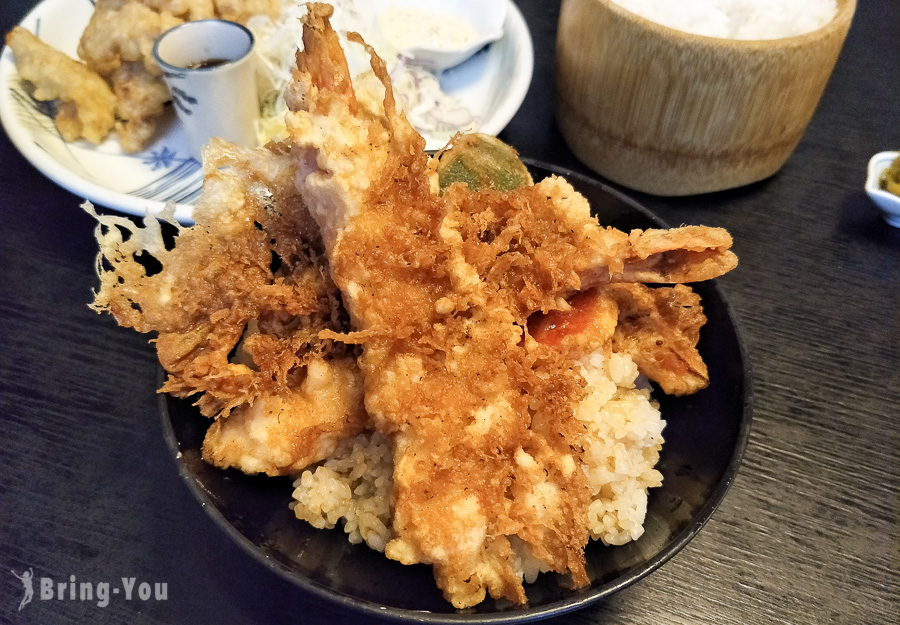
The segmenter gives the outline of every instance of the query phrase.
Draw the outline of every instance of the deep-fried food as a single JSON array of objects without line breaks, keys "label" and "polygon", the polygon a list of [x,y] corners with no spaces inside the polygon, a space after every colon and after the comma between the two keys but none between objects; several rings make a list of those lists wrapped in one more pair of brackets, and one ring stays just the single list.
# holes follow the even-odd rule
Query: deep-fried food
[{"label": "deep-fried food", "polygon": [[277,146],[248,150],[217,141],[209,148],[204,192],[193,213],[198,225],[178,230],[176,247],[167,250],[159,223],[150,216],[141,229],[124,217],[105,216],[96,229],[100,250],[97,269],[102,283],[92,306],[99,311],[108,311],[124,326],[155,333],[158,356],[169,377],[162,390],[180,397],[193,397],[203,414],[220,419],[204,444],[204,457],[218,466],[272,474],[295,473],[310,463],[327,457],[340,440],[361,432],[366,420],[354,348],[318,338],[320,329],[346,329],[337,294],[321,262],[321,240],[293,186],[294,166],[288,154]]},{"label": "deep-fried food", "polygon": [[[217,142],[206,153],[206,177],[193,228],[179,230],[174,249],[167,249],[153,220],[140,229],[109,217],[99,231],[101,287],[94,308],[111,312],[121,324],[159,333],[156,349],[169,377],[162,391],[195,398],[202,413],[216,418],[204,445],[204,458],[217,465],[295,477],[294,513],[318,527],[333,527],[343,519],[348,534],[404,564],[428,563],[448,601],[460,608],[476,605],[488,595],[522,605],[527,599],[523,582],[546,570],[568,575],[575,588],[589,584],[583,549],[591,538],[615,545],[637,539],[643,531],[648,489],[662,484],[656,468],[665,423],[639,378],[637,361],[646,356],[679,383],[683,372],[659,355],[657,339],[688,362],[703,318],[696,298],[686,286],[651,288],[630,281],[706,279],[735,266],[727,232],[701,228],[626,233],[598,225],[585,198],[559,176],[530,184],[530,176],[500,190],[487,183],[440,185],[438,162],[424,153],[424,141],[397,109],[385,66],[369,47],[376,89],[353,84],[327,5],[311,4],[304,22],[304,45],[287,95],[289,140],[252,151]],[[162,266],[156,273],[146,270],[147,253]]]},{"label": "deep-fried food", "polygon": [[55,123],[64,140],[73,141],[82,137],[95,144],[100,143],[113,128],[115,121],[116,97],[101,77],[82,63],[74,60],[49,46],[23,27],[16,27],[6,36],[6,42],[14,54],[20,76],[34,85],[33,98],[43,101],[58,101]]},{"label": "deep-fried food", "polygon": [[152,47],[157,37],[170,28],[186,21],[216,17],[244,23],[253,14],[277,15],[280,4],[275,0],[142,0],[98,0],[92,17],[81,37],[78,48],[78,55],[112,84],[119,103],[117,112],[119,119],[115,127],[125,152],[135,152],[145,147],[153,135],[164,111],[164,106],[171,98],[159,68],[152,55]]},{"label": "deep-fried food", "polygon": [[[703,277],[710,277],[706,251],[712,246],[715,260],[729,253],[723,242],[693,244],[703,231],[634,237],[597,225],[585,200],[565,181],[555,177],[507,192],[472,192],[463,184],[450,185],[441,196],[421,138],[397,110],[385,66],[370,49],[373,70],[384,87],[383,108],[370,108],[354,90],[338,39],[328,22],[330,7],[313,3],[304,22],[304,47],[286,97],[290,110],[286,118],[298,167],[297,184],[321,230],[332,277],[341,291],[355,330],[345,339],[361,343],[367,409],[377,431],[394,439],[393,538],[386,544],[385,555],[402,563],[432,563],[438,585],[457,608],[478,604],[487,594],[521,604],[526,600],[520,574],[521,550],[550,570],[570,574],[576,587],[588,584],[582,551],[588,539],[588,512],[595,494],[583,466],[590,433],[573,415],[587,396],[585,377],[570,356],[536,341],[524,330],[531,313],[565,307],[564,297],[582,288],[582,275],[604,282],[623,275],[632,262],[654,265],[655,274],[687,278],[699,264]],[[683,237],[691,242],[684,254],[673,250]]]},{"label": "deep-fried food", "polygon": [[219,18],[232,21],[244,23],[251,17],[255,15],[264,15],[275,18],[279,13],[281,8],[281,4],[280,0],[214,0],[216,14]]},{"label": "deep-fried food", "polygon": [[77,51],[79,57],[102,76],[108,77],[126,62],[141,62],[153,75],[160,76],[160,70],[153,59],[152,50],[155,40],[160,34],[185,21],[167,12],[158,12],[140,0],[98,0],[93,14],[80,39]]},{"label": "deep-fried food", "polygon": [[618,306],[618,322],[612,340],[613,350],[631,355],[639,369],[644,375],[660,384],[663,391],[672,395],[685,395],[694,393],[709,385],[709,377],[707,367],[696,348],[701,328],[707,320],[700,305],[700,297],[688,287],[680,284],[670,287],[649,288],[642,284],[621,284],[608,285],[603,290],[604,295],[614,300]]},{"label": "deep-fried food", "polygon": [[601,255],[593,260],[591,267],[581,274],[584,287],[611,282],[678,283],[708,280],[724,274],[736,267],[738,258],[730,249],[733,240],[725,229],[700,226],[685,226],[667,230],[659,229],[637,230],[627,233],[609,228],[603,233],[604,249]]},{"label": "deep-fried food", "polygon": [[212,18],[216,16],[214,0],[142,0],[145,5],[160,13],[166,12],[176,17],[189,21]]},{"label": "deep-fried food", "polygon": [[295,475],[311,464],[328,458],[340,443],[364,430],[367,420],[363,405],[362,379],[354,357],[332,358],[313,358],[306,364],[306,374],[302,382],[279,394],[265,393],[233,409],[227,417],[218,419],[211,425],[204,440],[202,451],[205,461],[219,467],[236,467],[247,473],[265,473],[269,475]]},{"label": "deep-fried food", "polygon": [[529,330],[538,340],[563,349],[571,349],[570,343],[577,341],[579,345],[589,337],[595,337],[602,343],[610,342],[614,351],[629,354],[643,375],[658,383],[665,393],[673,395],[692,394],[706,387],[709,381],[707,368],[696,347],[706,318],[700,305],[700,297],[687,286],[680,284],[670,287],[651,288],[641,283],[613,283],[578,293],[569,303],[570,309],[535,315],[529,320]]},{"label": "deep-fried food", "polygon": [[465,134],[458,134],[452,138],[449,144],[437,154],[435,166],[439,176],[441,192],[454,182],[463,182],[472,192],[488,188],[506,191],[533,184],[531,175],[513,148],[490,135],[479,133]]},{"label": "deep-fried food", "polygon": [[[124,152],[136,152],[143,148],[154,134],[165,105],[171,98],[159,68],[152,56],[152,48],[157,36],[188,19],[213,16],[211,3],[143,0],[98,0],[93,14],[79,41],[78,55],[83,59],[112,85],[118,101],[116,130]],[[176,14],[167,9],[176,9]]]},{"label": "deep-fried food", "polygon": [[[538,289],[498,289],[479,275],[490,263],[477,268],[466,257],[465,242],[477,247],[478,241],[459,231],[464,221],[472,234],[503,223],[490,212],[514,213],[513,205],[498,195],[473,199],[464,186],[450,187],[441,202],[421,138],[395,109],[385,68],[373,54],[372,66],[385,88],[384,111],[367,110],[355,95],[337,37],[326,20],[331,8],[313,4],[304,30],[304,52],[298,55],[298,70],[288,94],[288,123],[299,165],[298,183],[321,229],[334,282],[340,287],[364,351],[360,362],[365,378],[367,408],[377,430],[394,438],[394,538],[386,545],[385,554],[406,564],[432,563],[438,584],[457,608],[480,603],[486,592],[521,604],[525,599],[511,535],[552,570],[571,573],[577,586],[588,583],[581,549],[588,538],[584,513],[590,494],[585,474],[565,467],[583,431],[572,418],[572,407],[583,395],[584,382],[573,366],[522,334],[523,309],[534,302],[549,306],[553,299]],[[514,280],[546,279],[568,290],[578,286],[574,272],[530,267],[522,254]],[[559,197],[559,181],[524,189],[520,208],[549,195]],[[497,241],[495,257],[510,247],[511,237]],[[555,259],[549,252],[544,259],[551,266]]]},{"label": "deep-fried food", "polygon": [[110,78],[118,103],[116,128],[123,150],[127,152],[135,152],[141,150],[149,141],[155,132],[158,118],[163,115],[165,104],[170,101],[171,96],[164,82],[148,70],[144,63],[139,61],[130,61],[124,63],[111,74]]}]

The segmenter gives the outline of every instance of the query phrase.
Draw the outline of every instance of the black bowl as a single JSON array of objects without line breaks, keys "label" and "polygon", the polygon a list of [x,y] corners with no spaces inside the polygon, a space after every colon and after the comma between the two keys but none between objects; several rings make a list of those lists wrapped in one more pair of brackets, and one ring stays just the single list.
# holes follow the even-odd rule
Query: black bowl
[{"label": "black bowl", "polygon": [[[735,478],[749,434],[751,418],[751,391],[749,363],[726,300],[713,282],[692,285],[700,295],[708,321],[702,330],[699,349],[711,372],[710,386],[695,395],[678,398],[654,392],[668,426],[658,468],[664,476],[663,487],[650,490],[644,534],[639,540],[620,547],[607,547],[593,541],[585,550],[591,586],[573,591],[562,576],[545,574],[526,587],[529,603],[521,608],[488,599],[474,609],[455,611],[435,586],[430,566],[403,566],[362,545],[351,545],[342,530],[318,530],[295,518],[288,506],[293,488],[289,479],[245,475],[235,470],[218,470],[201,460],[200,449],[209,422],[188,402],[161,394],[160,405],[169,446],[177,453],[180,472],[212,518],[249,554],[305,591],[348,609],[374,617],[414,623],[522,623],[559,615],[596,602],[650,574],[687,544],[710,518]],[[553,173],[566,177],[590,202],[601,223],[624,230],[665,226],[657,217],[627,197],[587,177],[526,160],[536,180]]]}]

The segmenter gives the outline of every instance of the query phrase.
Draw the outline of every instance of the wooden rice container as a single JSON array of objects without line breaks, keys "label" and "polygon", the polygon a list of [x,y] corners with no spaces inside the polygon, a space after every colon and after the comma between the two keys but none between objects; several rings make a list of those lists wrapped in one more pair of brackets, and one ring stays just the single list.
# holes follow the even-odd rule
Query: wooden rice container
[{"label": "wooden rice container", "polygon": [[556,110],[558,124],[569,147],[584,164],[610,180],[636,190],[663,196],[689,195],[738,187],[766,178],[778,171],[794,151],[815,111],[847,35],[857,0],[838,0],[838,14],[829,24],[808,34],[776,40],[752,41],[721,39],[690,34],[662,26],[634,14],[607,0],[563,0],[558,28]]}]

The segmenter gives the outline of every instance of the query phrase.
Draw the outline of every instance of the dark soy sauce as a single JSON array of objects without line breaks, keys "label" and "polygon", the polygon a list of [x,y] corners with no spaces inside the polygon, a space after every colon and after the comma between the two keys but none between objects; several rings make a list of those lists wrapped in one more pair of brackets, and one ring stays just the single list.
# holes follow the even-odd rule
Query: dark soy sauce
[{"label": "dark soy sauce", "polygon": [[219,66],[227,63],[230,61],[227,59],[207,59],[190,63],[185,66],[186,69],[196,69],[211,68]]}]

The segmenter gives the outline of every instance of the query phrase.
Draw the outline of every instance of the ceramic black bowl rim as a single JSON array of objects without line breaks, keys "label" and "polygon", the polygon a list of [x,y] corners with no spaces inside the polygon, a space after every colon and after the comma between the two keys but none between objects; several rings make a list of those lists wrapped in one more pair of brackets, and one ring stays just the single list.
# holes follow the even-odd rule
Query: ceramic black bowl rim
[{"label": "ceramic black bowl rim", "polygon": [[[231,524],[217,508],[209,493],[201,486],[184,462],[177,462],[179,472],[194,495],[214,521],[228,536],[252,557],[266,567],[319,599],[329,602],[349,611],[384,620],[404,623],[441,624],[517,624],[533,622],[570,613],[602,600],[644,578],[669,560],[697,535],[721,503],[736,477],[749,439],[752,417],[752,379],[750,363],[745,344],[728,302],[717,285],[712,285],[733,325],[744,374],[742,412],[738,435],[729,463],[706,502],[700,507],[690,522],[655,555],[642,564],[634,567],[618,578],[580,592],[562,600],[535,607],[525,607],[519,610],[492,614],[478,613],[436,613],[385,606],[332,590],[307,578],[274,559],[265,556],[256,545]],[[551,173],[598,188],[631,207],[661,227],[668,227],[660,218],[628,196],[591,178],[570,170],[523,158],[523,162],[533,171]],[[167,397],[160,394],[159,405],[167,444],[173,452],[180,452],[179,443],[173,430]],[[166,374],[159,369],[160,384]]]}]

